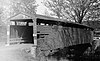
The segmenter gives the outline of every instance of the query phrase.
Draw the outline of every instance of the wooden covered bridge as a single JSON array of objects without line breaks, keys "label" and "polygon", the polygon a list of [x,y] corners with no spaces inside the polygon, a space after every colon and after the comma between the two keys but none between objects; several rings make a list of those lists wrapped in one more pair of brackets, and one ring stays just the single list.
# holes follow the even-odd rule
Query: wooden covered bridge
[{"label": "wooden covered bridge", "polygon": [[75,23],[71,22],[65,22],[59,19],[45,16],[41,15],[37,15],[36,18],[36,19],[35,25],[34,22],[32,19],[11,19],[10,22],[11,22],[10,27],[10,35],[8,37],[9,41],[8,39],[8,44],[19,43],[32,43],[38,46],[40,46],[38,47],[42,50],[51,50],[55,49],[60,48],[71,46],[79,44],[91,43],[93,39],[93,28],[90,27],[85,25]]}]

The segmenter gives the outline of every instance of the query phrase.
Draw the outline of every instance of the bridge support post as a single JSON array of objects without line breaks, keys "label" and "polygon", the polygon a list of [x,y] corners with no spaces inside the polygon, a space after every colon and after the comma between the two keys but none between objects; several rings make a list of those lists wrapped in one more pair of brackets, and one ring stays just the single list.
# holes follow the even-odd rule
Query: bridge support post
[{"label": "bridge support post", "polygon": [[[8,22],[7,29],[7,42],[6,46],[9,46],[10,44],[10,24]],[[10,21],[9,20],[9,22],[10,22]]]},{"label": "bridge support post", "polygon": [[35,59],[37,55],[36,51],[38,50],[36,50],[37,48],[37,23],[36,18],[31,19],[33,20],[33,35],[34,45],[32,46],[31,53],[32,54]]}]

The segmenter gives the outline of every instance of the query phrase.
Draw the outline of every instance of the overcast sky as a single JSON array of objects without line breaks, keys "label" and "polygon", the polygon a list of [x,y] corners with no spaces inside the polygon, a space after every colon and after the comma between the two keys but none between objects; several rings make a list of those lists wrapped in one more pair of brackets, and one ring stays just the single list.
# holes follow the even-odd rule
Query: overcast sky
[{"label": "overcast sky", "polygon": [[39,4],[38,8],[37,9],[37,14],[44,14],[44,12],[46,8],[41,2],[43,2],[43,0],[36,0],[37,4]]}]

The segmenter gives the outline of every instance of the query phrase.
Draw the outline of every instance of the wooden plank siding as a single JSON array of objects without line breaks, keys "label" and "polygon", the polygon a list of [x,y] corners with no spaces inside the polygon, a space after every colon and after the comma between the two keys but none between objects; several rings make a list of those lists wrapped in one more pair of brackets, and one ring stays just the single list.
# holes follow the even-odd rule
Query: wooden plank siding
[{"label": "wooden plank siding", "polygon": [[[57,25],[51,26],[45,26],[41,25],[43,26],[39,25],[37,28],[39,32],[43,34],[44,33],[48,34],[49,35],[44,35],[44,38],[41,38],[46,42],[43,42],[39,39],[38,39],[38,45],[42,46],[40,45],[44,46],[42,45],[51,45],[47,48],[55,49],[61,47],[67,47],[73,45],[86,43],[90,43],[92,40],[91,41],[92,38],[91,37],[92,33],[91,35],[91,30],[85,29],[84,27],[84,29],[72,27],[68,27],[56,26]],[[39,44],[39,43],[43,43],[44,44],[41,44]],[[48,43],[49,44],[45,44],[44,43]],[[42,47],[42,48],[46,49],[43,47]]]},{"label": "wooden plank siding", "polygon": [[70,46],[80,44],[91,43],[93,39],[92,35],[93,36],[92,32],[94,31],[92,29],[87,27],[82,27],[84,28],[79,27],[80,25],[75,26],[77,27],[74,26],[75,24],[73,26],[71,25],[70,27],[70,24],[67,28],[67,26],[65,27],[64,25],[64,27],[60,25],[47,25],[49,26],[45,25],[39,25],[37,26],[37,30],[39,33],[40,35],[40,33],[43,34],[44,33],[49,35],[43,35],[42,34],[43,38],[38,38],[37,43],[38,43],[37,46],[38,44],[37,51],[37,57],[44,56],[41,54],[45,54],[43,55],[45,56],[49,55],[51,50],[54,51],[59,48],[67,47]]}]

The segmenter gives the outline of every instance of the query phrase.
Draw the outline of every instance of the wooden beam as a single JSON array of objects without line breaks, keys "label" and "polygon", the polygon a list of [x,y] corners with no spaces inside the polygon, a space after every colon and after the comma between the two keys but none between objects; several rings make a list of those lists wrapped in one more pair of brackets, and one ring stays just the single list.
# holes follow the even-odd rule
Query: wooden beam
[{"label": "wooden beam", "polygon": [[38,46],[37,45],[37,21],[35,17],[33,20],[33,33],[34,41],[34,45]]},{"label": "wooden beam", "polygon": [[33,38],[34,44],[31,48],[31,53],[35,59],[37,56],[37,22],[36,18],[31,19],[33,20]]},{"label": "wooden beam", "polygon": [[8,24],[7,27],[7,45],[5,46],[9,46],[10,44],[10,24]]}]

